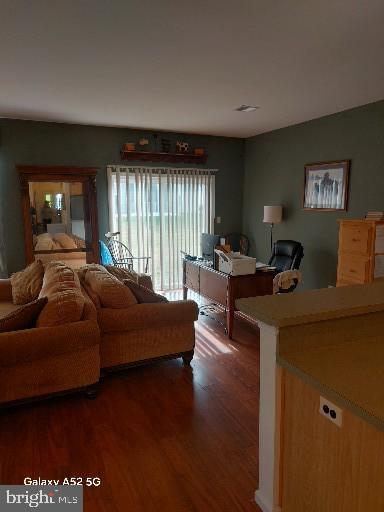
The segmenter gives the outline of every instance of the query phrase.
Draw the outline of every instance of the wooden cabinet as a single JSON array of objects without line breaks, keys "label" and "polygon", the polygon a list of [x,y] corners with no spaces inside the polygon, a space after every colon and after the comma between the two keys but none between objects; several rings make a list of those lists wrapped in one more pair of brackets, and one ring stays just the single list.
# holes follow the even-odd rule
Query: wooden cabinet
[{"label": "wooden cabinet", "polygon": [[338,257],[337,280],[337,286],[372,282],[375,278],[384,277],[384,222],[361,220],[341,220],[339,227],[339,240]]},{"label": "wooden cabinet", "polygon": [[341,429],[319,413],[320,393],[296,376],[284,370],[284,383],[285,397],[283,419],[282,512],[382,512],[384,508],[384,493],[382,489],[384,478],[384,432],[380,431],[347,410],[343,409],[343,419]]}]

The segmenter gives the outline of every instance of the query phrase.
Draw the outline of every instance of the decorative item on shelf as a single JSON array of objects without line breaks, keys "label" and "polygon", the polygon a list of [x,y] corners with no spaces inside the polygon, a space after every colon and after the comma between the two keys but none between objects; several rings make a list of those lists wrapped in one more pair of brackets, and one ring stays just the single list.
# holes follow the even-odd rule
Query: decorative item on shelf
[{"label": "decorative item on shelf", "polygon": [[188,153],[189,147],[189,143],[184,141],[177,141],[176,144],[176,152],[179,153]]},{"label": "decorative item on shelf", "polygon": [[158,143],[159,143],[158,139],[158,135],[157,133],[153,133],[154,145],[153,143],[154,148],[154,152],[158,152],[159,150],[159,148]]},{"label": "decorative item on shelf", "polygon": [[304,170],[305,174],[304,181],[303,210],[321,210],[326,211],[347,210],[348,186],[348,182],[350,163],[349,159],[343,161],[329,162],[305,165]]},{"label": "decorative item on shelf", "polygon": [[135,151],[135,144],[136,143],[128,142],[123,145],[123,151]]},{"label": "decorative item on shelf", "polygon": [[281,223],[282,221],[282,206],[278,205],[280,206],[264,206],[264,215],[263,222],[265,223],[269,223],[271,228],[270,238],[270,242],[271,250],[272,252],[273,242],[273,228],[274,224]]},{"label": "decorative item on shelf", "polygon": [[169,139],[166,139],[162,138],[161,141],[161,151],[165,153],[169,153],[171,148],[171,143]]},{"label": "decorative item on shelf", "polygon": [[140,138],[139,141],[140,150],[142,151],[146,151],[149,144],[149,140],[146,138]]},{"label": "decorative item on shelf", "polygon": [[194,155],[199,156],[203,156],[205,152],[204,148],[194,148]]}]

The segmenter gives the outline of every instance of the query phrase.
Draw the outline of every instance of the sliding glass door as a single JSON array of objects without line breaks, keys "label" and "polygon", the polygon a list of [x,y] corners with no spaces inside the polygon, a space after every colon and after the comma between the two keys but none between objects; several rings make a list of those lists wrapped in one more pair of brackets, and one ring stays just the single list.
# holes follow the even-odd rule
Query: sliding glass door
[{"label": "sliding glass door", "polygon": [[[201,252],[200,239],[202,232],[213,232],[215,176],[213,170],[129,167],[108,167],[109,207],[110,231],[120,231],[120,240],[130,249],[134,256],[151,257],[151,273],[155,289],[162,290],[179,289],[182,285],[182,255],[180,251],[199,256]],[[144,269],[140,262],[136,270],[141,273]]]}]

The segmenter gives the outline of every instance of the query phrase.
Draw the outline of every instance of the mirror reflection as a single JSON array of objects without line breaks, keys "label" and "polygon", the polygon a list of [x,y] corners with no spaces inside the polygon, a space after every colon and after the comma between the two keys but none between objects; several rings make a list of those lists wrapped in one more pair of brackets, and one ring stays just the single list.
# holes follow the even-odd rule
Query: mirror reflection
[{"label": "mirror reflection", "polygon": [[86,263],[86,255],[87,239],[85,225],[85,206],[82,182],[29,182],[30,211],[33,236],[34,251],[35,257],[45,262],[53,260],[65,260],[67,264],[75,268],[82,266]]}]

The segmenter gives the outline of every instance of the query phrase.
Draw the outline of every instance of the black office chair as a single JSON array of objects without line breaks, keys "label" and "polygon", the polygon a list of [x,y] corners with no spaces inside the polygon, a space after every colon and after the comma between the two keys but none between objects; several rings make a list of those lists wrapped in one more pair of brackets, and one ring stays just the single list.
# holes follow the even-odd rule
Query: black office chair
[{"label": "black office chair", "polygon": [[301,261],[304,255],[303,247],[300,242],[289,240],[279,240],[274,243],[272,252],[271,257],[269,261],[270,266],[276,267],[277,272],[282,272],[288,270],[299,269]]},{"label": "black office chair", "polygon": [[[300,266],[301,261],[304,256],[304,251],[302,243],[290,240],[279,240],[274,243],[271,257],[269,261],[269,265],[277,268],[276,269],[277,273],[283,272],[289,270],[298,270]],[[288,293],[294,290],[298,284],[298,280],[296,278],[293,285],[287,289],[279,289],[279,293]]]},{"label": "black office chair", "polygon": [[247,236],[242,234],[236,233],[232,233],[225,235],[225,242],[226,244],[231,246],[231,250],[235,252],[240,252],[240,254],[244,255],[248,255],[249,249],[249,240]]}]

